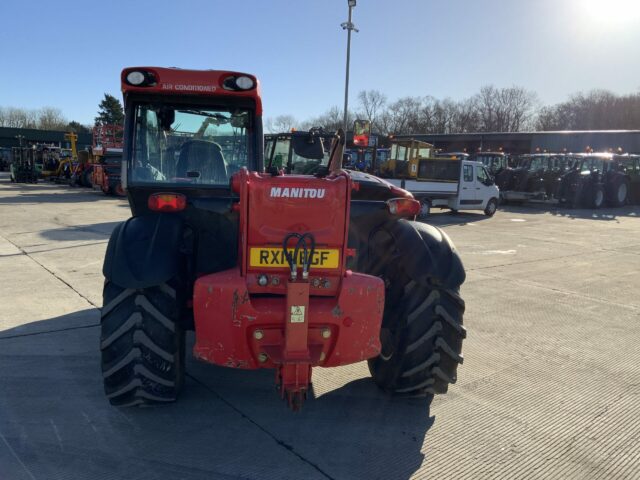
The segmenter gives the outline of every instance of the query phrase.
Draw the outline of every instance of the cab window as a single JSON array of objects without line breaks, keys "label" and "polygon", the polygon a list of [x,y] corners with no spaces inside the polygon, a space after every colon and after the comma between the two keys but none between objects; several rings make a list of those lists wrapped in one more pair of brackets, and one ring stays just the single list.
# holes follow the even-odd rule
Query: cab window
[{"label": "cab window", "polygon": [[430,157],[430,148],[420,148],[418,152],[418,156],[422,158],[426,158]]},{"label": "cab window", "polygon": [[131,173],[129,178],[131,183],[154,183],[208,185],[228,186],[229,178],[239,169],[248,165],[250,140],[253,134],[250,111],[245,109],[227,108],[189,108],[178,105],[156,104],[138,104],[133,112],[134,120]]},{"label": "cab window", "polygon": [[477,169],[477,180],[482,183],[486,183],[488,180],[488,176],[484,168],[485,167],[480,167],[478,168]]},{"label": "cab window", "polygon": [[290,142],[290,138],[282,138],[277,140],[272,148],[272,152],[270,152],[271,166],[276,168],[281,169],[285,167],[288,161]]},{"label": "cab window", "polygon": [[471,165],[464,165],[463,168],[463,177],[465,182],[472,182],[473,180],[473,166]]},{"label": "cab window", "polygon": [[406,153],[407,149],[405,146],[399,145],[392,145],[391,156],[392,159],[400,161],[405,161],[406,159]]}]

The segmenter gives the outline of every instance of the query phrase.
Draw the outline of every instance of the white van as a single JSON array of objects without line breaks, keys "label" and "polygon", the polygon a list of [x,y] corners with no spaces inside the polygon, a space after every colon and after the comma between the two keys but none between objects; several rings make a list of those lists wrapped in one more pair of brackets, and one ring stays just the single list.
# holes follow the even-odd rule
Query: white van
[{"label": "white van", "polygon": [[409,191],[422,203],[421,217],[427,216],[433,207],[450,209],[455,212],[459,210],[482,210],[488,216],[493,216],[497,208],[499,196],[499,190],[485,166],[480,162],[454,158],[433,158],[421,160],[419,164],[417,179],[385,179],[393,184]]}]

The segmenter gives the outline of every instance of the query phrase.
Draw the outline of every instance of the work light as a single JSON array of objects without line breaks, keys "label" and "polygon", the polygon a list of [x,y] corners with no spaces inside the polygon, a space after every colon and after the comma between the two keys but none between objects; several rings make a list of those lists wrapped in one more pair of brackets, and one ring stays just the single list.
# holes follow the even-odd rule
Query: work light
[{"label": "work light", "polygon": [[136,86],[138,86],[145,82],[146,77],[145,76],[142,72],[138,71],[132,71],[127,74],[126,79],[129,84]]}]

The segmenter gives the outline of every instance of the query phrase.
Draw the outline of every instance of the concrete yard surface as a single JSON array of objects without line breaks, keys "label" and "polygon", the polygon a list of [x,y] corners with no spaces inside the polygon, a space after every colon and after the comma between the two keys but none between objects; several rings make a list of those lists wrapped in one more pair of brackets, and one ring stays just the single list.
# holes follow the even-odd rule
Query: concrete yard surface
[{"label": "concrete yard surface", "polygon": [[364,362],[346,367],[314,370],[314,392],[300,413],[292,413],[275,393],[273,371],[239,371],[188,360],[185,390],[178,402],[161,408],[119,409],[110,406],[104,396],[99,361],[99,311],[102,301],[102,261],[110,231],[130,214],[126,200],[83,189],[48,184],[14,185],[5,173],[0,174],[0,480],[113,479],[321,479],[556,478],[563,479],[640,478],[640,206],[595,211],[505,206],[491,219],[477,213],[434,213],[428,221],[443,228],[455,242],[468,272],[461,294],[466,301],[464,363],[458,371],[458,382],[429,406],[424,399],[390,398],[374,386]]}]

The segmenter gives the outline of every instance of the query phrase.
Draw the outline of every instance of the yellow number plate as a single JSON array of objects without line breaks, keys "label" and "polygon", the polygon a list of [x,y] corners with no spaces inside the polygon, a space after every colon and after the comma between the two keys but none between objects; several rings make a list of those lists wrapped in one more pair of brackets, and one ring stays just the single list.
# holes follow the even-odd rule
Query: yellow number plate
[{"label": "yellow number plate", "polygon": [[[282,248],[272,247],[251,247],[250,252],[250,267],[260,267],[287,268],[288,264],[284,255]],[[340,257],[340,249],[315,249],[312,259],[311,267],[330,269],[334,269],[339,267]],[[297,263],[298,267],[302,266],[304,259],[303,250],[298,250],[298,259]],[[293,255],[294,249],[288,249],[289,253]]]}]

